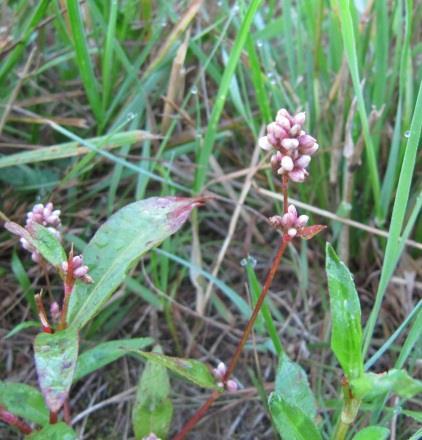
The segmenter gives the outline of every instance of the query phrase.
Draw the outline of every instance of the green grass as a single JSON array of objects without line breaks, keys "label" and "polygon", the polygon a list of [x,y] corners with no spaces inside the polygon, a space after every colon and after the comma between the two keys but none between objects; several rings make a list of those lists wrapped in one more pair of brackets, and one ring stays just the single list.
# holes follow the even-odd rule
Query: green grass
[{"label": "green grass", "polygon": [[[291,185],[291,196],[308,204],[390,233],[387,238],[334,221],[322,236],[289,250],[274,284],[244,360],[255,371],[256,383],[269,383],[278,363],[274,352],[298,356],[311,379],[328,437],[336,426],[331,415],[340,409],[338,377],[341,373],[329,349],[328,299],[323,257],[325,240],[332,242],[338,254],[347,255],[361,301],[364,332],[363,358],[371,369],[406,368],[411,372],[416,369],[415,347],[421,331],[420,278],[405,302],[403,298],[405,271],[412,273],[420,260],[420,250],[405,243],[407,239],[421,243],[420,211],[422,206],[421,180],[417,172],[422,125],[421,58],[422,47],[418,39],[422,10],[418,2],[403,0],[366,2],[349,0],[282,1],[258,0],[227,2],[126,0],[100,1],[57,0],[28,2],[21,0],[0,3],[0,27],[7,26],[7,35],[0,34],[0,117],[10,103],[0,138],[0,209],[15,221],[23,223],[25,212],[37,201],[51,200],[61,209],[68,239],[80,250],[108,215],[123,205],[153,195],[210,195],[214,198],[193,215],[193,228],[186,227],[131,270],[124,287],[84,334],[87,339],[115,339],[135,330],[137,336],[156,335],[169,354],[193,354],[212,363],[228,359],[243,327],[272,259],[278,238],[264,219],[282,210],[279,203],[262,195],[257,187],[279,192],[279,185],[270,169],[262,167],[256,172],[233,237],[217,277],[211,275],[243,187],[258,136],[280,108],[307,112],[306,130],[317,138],[321,150],[314,156],[308,183]],[[6,232],[1,231],[1,284],[16,301],[6,306],[2,324],[8,332],[23,320],[34,320],[32,294],[42,288],[53,298],[58,289],[57,280],[31,271],[31,262]],[[189,31],[185,61],[174,98],[169,126],[162,127],[164,107],[169,94],[172,64]],[[395,414],[390,400],[380,399],[362,410],[356,427],[367,426],[367,409],[374,413],[372,421],[390,427]],[[397,417],[397,439],[409,438],[416,430],[416,423],[403,413]],[[349,153],[362,146],[347,195],[345,185],[349,162],[343,155],[345,144]],[[215,288],[203,317],[195,307],[209,281]],[[420,409],[420,397],[400,402],[409,412]],[[242,268],[239,262],[249,254],[258,261],[255,267]],[[192,234],[198,231],[201,259],[193,253]],[[78,118],[87,128],[68,126],[69,121],[54,118]],[[190,413],[192,404],[181,399],[177,411]],[[32,50],[34,54],[26,76],[20,76]],[[324,218],[311,214],[311,223],[324,223]],[[239,372],[240,380],[250,386],[249,375]],[[16,358],[22,344],[9,348]],[[265,411],[254,400],[252,410]],[[79,400],[75,411],[86,409]],[[222,419],[220,433],[229,425]],[[174,393],[186,395],[181,387]],[[232,421],[239,414],[235,406]],[[17,375],[22,365],[14,365]],[[379,113],[372,121],[373,109]]]}]

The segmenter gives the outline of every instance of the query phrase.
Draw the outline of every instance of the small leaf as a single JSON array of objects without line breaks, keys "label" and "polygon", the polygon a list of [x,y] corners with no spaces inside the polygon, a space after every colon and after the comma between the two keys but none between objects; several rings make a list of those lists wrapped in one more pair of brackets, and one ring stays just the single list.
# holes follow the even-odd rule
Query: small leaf
[{"label": "small leaf", "polygon": [[384,427],[380,426],[368,426],[357,433],[353,438],[353,440],[386,440],[390,434],[390,430]]},{"label": "small leaf", "polygon": [[11,331],[7,333],[4,339],[7,339],[13,336],[26,329],[31,328],[40,328],[40,324],[39,321],[25,321],[16,325]]},{"label": "small leaf", "polygon": [[40,431],[37,431],[24,438],[27,440],[77,440],[77,435],[73,429],[63,422],[58,423],[53,425],[48,425]]},{"label": "small leaf", "polygon": [[300,237],[306,240],[308,240],[312,238],[318,234],[322,231],[328,227],[325,225],[313,225],[311,226],[302,228],[299,234]]},{"label": "small leaf", "polygon": [[345,265],[339,259],[331,245],[327,242],[326,249],[326,269],[330,298],[332,322],[331,347],[346,376],[350,379],[358,378],[363,373],[362,344],[361,312],[359,299],[351,273]]},{"label": "small leaf", "polygon": [[360,377],[351,381],[350,385],[351,385],[353,395],[360,399],[371,399],[389,392],[394,392],[401,397],[406,398],[410,398],[417,394],[422,392],[422,382],[409,376],[405,370],[399,369],[393,369],[387,372],[379,374],[371,373],[365,373]]},{"label": "small leaf", "polygon": [[147,436],[152,432],[159,438],[167,438],[173,413],[173,404],[169,398],[170,390],[170,383],[167,371],[165,367],[156,362],[148,361],[146,364],[138,385],[135,402],[132,413],[132,423],[136,439],[141,439]]},{"label": "small leaf", "polygon": [[269,406],[271,415],[278,432],[283,439],[284,440],[321,440],[321,435],[317,427],[310,417],[301,409],[299,407],[292,405],[287,402],[279,395],[275,393],[272,393],[269,398]]},{"label": "small leaf", "polygon": [[155,362],[176,373],[189,381],[194,383],[199,386],[205,388],[220,389],[215,378],[211,373],[207,365],[201,361],[167,356],[166,355],[150,352],[135,351],[140,355],[150,361]]},{"label": "small leaf", "polygon": [[285,402],[293,406],[296,406],[305,412],[312,420],[317,416],[317,410],[314,396],[308,382],[306,374],[299,364],[292,361],[285,354],[281,354],[276,376],[275,390],[275,394],[281,396]]},{"label": "small leaf", "polygon": [[138,259],[150,249],[158,245],[165,239],[174,233],[184,224],[193,208],[203,203],[204,198],[158,197],[154,197],[130,204],[124,207],[111,216],[104,225],[102,225],[84,250],[84,263],[90,268],[90,274],[94,281],[92,286],[77,281],[71,297],[69,306],[68,321],[73,328],[81,328],[98,313],[119,285],[124,281],[127,271]]},{"label": "small leaf", "polygon": [[66,254],[58,238],[45,227],[37,223],[34,223],[29,231],[16,223],[9,221],[5,223],[5,228],[11,233],[27,240],[43,257],[46,260],[55,267],[60,266],[62,262],[66,260]]},{"label": "small leaf", "polygon": [[125,339],[105,342],[99,344],[93,348],[86,351],[79,355],[77,362],[76,370],[74,375],[73,382],[75,382],[85,376],[105,366],[127,354],[131,351],[144,348],[150,345],[154,342],[153,338],[146,337],[146,338]]},{"label": "small leaf", "polygon": [[31,386],[25,384],[0,381],[0,405],[4,406],[6,410],[19,417],[42,426],[49,422],[49,412],[45,404],[42,394],[36,389]]},{"label": "small leaf", "polygon": [[72,329],[67,329],[53,334],[41,333],[35,338],[34,347],[36,368],[38,376],[40,387],[45,399],[47,405],[51,411],[56,412],[61,408],[69,392],[75,370],[78,352],[78,334],[76,330]]}]

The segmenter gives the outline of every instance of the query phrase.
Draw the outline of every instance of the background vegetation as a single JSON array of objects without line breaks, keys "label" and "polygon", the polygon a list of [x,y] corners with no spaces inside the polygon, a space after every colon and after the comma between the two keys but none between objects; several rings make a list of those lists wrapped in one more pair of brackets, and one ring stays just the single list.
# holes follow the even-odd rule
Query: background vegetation
[{"label": "background vegetation", "polygon": [[[324,420],[339,409],[340,370],[329,350],[328,294],[324,270],[324,241],[330,241],[355,275],[363,313],[367,367],[382,372],[403,361],[413,377],[420,375],[420,352],[402,353],[408,331],[420,336],[421,254],[422,222],[417,222],[422,202],[420,169],[415,171],[421,123],[411,126],[412,115],[422,120],[422,98],[417,101],[422,69],[422,3],[409,0],[219,1],[86,0],[3,0],[0,5],[0,152],[1,210],[18,224],[36,201],[52,201],[61,211],[67,239],[80,251],[106,217],[125,204],[154,195],[182,195],[203,194],[213,196],[184,229],[145,257],[82,336],[84,348],[96,341],[153,335],[167,354],[195,357],[215,365],[230,358],[249,313],[254,283],[263,279],[276,248],[277,235],[268,225],[265,218],[282,210],[277,184],[255,142],[280,107],[307,112],[307,131],[317,138],[321,148],[312,162],[309,182],[291,187],[298,207],[316,223],[328,224],[328,230],[310,243],[291,246],[268,298],[279,336],[289,355],[307,370]],[[0,321],[1,351],[0,378],[33,384],[36,380],[30,345],[36,330],[30,328],[3,339],[19,322],[34,320],[32,296],[41,287],[53,297],[61,285],[40,274],[6,231],[0,232]],[[273,438],[275,434],[265,410],[267,392],[273,388],[277,352],[260,321],[236,376],[244,391],[221,399],[197,429],[195,438]],[[130,438],[130,412],[142,363],[126,357],[77,384],[71,393],[75,427],[85,439]],[[402,408],[400,400],[393,398],[375,408],[363,408],[356,430],[375,420],[391,428],[398,439],[409,438],[416,428],[413,411],[420,410],[421,398],[413,398]],[[206,396],[173,378],[172,398],[176,408],[173,427],[175,433]],[[0,426],[1,438],[17,438],[15,434]]]}]

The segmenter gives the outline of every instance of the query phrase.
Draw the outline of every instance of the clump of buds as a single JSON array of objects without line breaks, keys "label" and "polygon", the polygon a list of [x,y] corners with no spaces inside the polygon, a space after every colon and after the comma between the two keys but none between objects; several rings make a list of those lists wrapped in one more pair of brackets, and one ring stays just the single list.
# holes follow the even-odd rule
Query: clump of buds
[{"label": "clump of buds", "polygon": [[[25,227],[26,230],[31,233],[32,228],[34,224],[40,224],[45,227],[60,240],[62,238],[58,228],[61,226],[60,216],[61,212],[60,210],[54,210],[53,204],[50,202],[45,205],[41,204],[37,204],[27,213],[27,217]],[[30,252],[33,261],[39,264],[42,260],[42,257],[30,243],[22,236],[20,240],[22,247]]]},{"label": "clump of buds", "polygon": [[279,229],[286,233],[292,238],[302,231],[306,225],[309,219],[308,215],[302,215],[298,216],[297,210],[294,205],[289,205],[286,213],[282,216],[274,216],[268,219],[274,228]]},{"label": "clump of buds", "polygon": [[[86,283],[91,283],[94,281],[88,274],[89,269],[87,265],[84,265],[83,259],[83,255],[77,255],[72,257],[71,262],[72,272],[73,278],[81,280]],[[62,263],[61,268],[63,272],[65,277],[67,276],[69,269],[69,263],[70,262],[66,261]]]},{"label": "clump of buds", "polygon": [[224,382],[225,376],[227,372],[227,368],[225,364],[222,362],[220,362],[217,367],[213,369],[213,373],[216,378],[221,381],[218,384],[218,385],[225,388],[228,392],[233,392],[238,390],[238,385],[236,381],[230,379]]},{"label": "clump of buds", "polygon": [[318,150],[319,146],[316,142],[316,139],[309,135],[303,130],[303,126],[306,116],[304,112],[300,112],[293,116],[284,108],[278,111],[275,121],[270,123],[267,127],[267,135],[259,138],[259,146],[266,151],[276,150],[271,158],[271,164],[274,171],[280,175],[287,175],[293,182],[303,182],[309,174],[307,168],[311,160],[311,156]]}]

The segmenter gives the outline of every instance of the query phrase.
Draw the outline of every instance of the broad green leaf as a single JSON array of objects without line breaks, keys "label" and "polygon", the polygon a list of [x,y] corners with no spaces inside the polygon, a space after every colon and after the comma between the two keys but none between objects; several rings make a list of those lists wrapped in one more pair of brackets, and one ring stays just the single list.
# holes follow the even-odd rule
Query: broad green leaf
[{"label": "broad green leaf", "polygon": [[283,440],[317,440],[321,439],[320,432],[315,424],[305,411],[296,406],[290,404],[279,395],[276,393],[272,393],[269,398],[269,406],[271,415],[276,428]]},{"label": "broad green leaf", "polygon": [[57,412],[62,406],[69,392],[75,370],[78,352],[78,332],[73,329],[67,329],[53,334],[41,333],[35,338],[34,347],[36,368],[41,390],[44,396],[47,405],[51,411]]},{"label": "broad green leaf", "polygon": [[143,372],[138,385],[135,402],[132,413],[132,423],[136,439],[141,439],[147,436],[152,432],[159,438],[167,438],[173,413],[173,405],[169,397],[171,388],[167,370],[164,366],[156,362],[148,361]]},{"label": "broad green leaf", "polygon": [[339,259],[331,245],[327,242],[326,249],[326,269],[330,298],[332,324],[331,347],[346,376],[350,379],[358,378],[363,373],[362,344],[361,312],[359,300],[352,275],[346,266]]},{"label": "broad green leaf", "polygon": [[146,337],[146,338],[125,339],[105,342],[99,344],[93,348],[84,352],[79,355],[73,381],[73,383],[96,370],[105,366],[127,354],[130,351],[144,348],[154,342],[153,338]]},{"label": "broad green leaf", "polygon": [[353,438],[353,440],[386,440],[390,434],[390,430],[384,427],[380,426],[368,426],[357,433]]},{"label": "broad green leaf", "polygon": [[371,399],[389,392],[394,392],[401,397],[406,398],[410,398],[417,394],[422,392],[422,382],[409,376],[405,370],[399,369],[393,369],[387,372],[379,374],[371,373],[365,373],[360,377],[351,381],[350,385],[352,389],[353,395],[360,399]]},{"label": "broad green leaf", "polygon": [[38,390],[31,386],[25,384],[0,381],[0,405],[4,406],[6,410],[19,417],[42,426],[49,422],[49,412],[46,406],[42,395]]},{"label": "broad green leaf", "polygon": [[54,266],[60,266],[62,262],[66,260],[66,254],[58,238],[45,227],[34,222],[30,232],[16,223],[7,221],[4,226],[8,231],[25,239],[42,255],[44,259]]},{"label": "broad green leaf", "polygon": [[180,358],[168,356],[159,353],[136,351],[136,352],[149,361],[157,363],[171,370],[189,381],[194,383],[199,386],[205,388],[220,389],[215,378],[206,364],[197,360]]},{"label": "broad green leaf", "polygon": [[281,396],[286,403],[299,408],[313,420],[317,414],[317,410],[314,396],[308,382],[306,374],[299,364],[292,361],[285,355],[281,355],[276,375],[275,394]]},{"label": "broad green leaf", "polygon": [[60,421],[59,423],[52,425],[48,425],[40,431],[37,431],[24,438],[30,440],[77,440],[77,436],[74,430],[65,423]]},{"label": "broad green leaf", "polygon": [[192,209],[202,203],[203,199],[199,198],[155,197],[130,204],[121,209],[111,216],[105,224],[101,226],[83,252],[84,261],[90,269],[90,274],[95,284],[88,285],[77,281],[71,297],[68,316],[68,321],[73,328],[81,328],[98,313],[116,289],[124,280],[128,269],[145,253],[153,247],[158,246],[161,242],[179,229],[187,219]]}]

